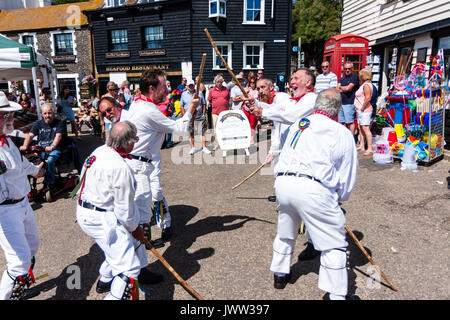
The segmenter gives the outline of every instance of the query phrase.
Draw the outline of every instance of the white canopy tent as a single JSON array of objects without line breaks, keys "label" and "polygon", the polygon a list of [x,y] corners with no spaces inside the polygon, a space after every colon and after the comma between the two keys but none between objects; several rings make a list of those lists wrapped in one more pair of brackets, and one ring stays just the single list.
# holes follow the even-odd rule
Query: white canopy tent
[{"label": "white canopy tent", "polygon": [[[33,80],[34,87],[33,90],[37,101],[39,96],[38,79],[42,79],[41,87],[48,87],[51,89],[52,101],[56,102],[56,93],[54,84],[56,80],[56,73],[49,60],[39,53],[34,51],[32,47],[22,44],[0,34],[0,82],[4,82],[28,80]],[[39,102],[37,105],[37,114],[39,119],[41,118]]]}]

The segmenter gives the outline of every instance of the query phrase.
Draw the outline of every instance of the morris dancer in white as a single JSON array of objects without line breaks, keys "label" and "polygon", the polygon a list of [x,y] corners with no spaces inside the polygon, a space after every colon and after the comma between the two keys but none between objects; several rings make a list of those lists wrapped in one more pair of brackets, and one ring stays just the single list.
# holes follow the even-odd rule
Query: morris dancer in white
[{"label": "morris dancer in white", "polygon": [[268,104],[263,102],[255,101],[255,104],[250,106],[250,108],[255,116],[268,120],[276,121],[290,125],[300,118],[311,114],[313,110],[314,104],[317,97],[313,90],[314,90],[315,78],[313,73],[308,69],[304,68],[300,68],[293,73],[291,77],[291,84],[293,91],[293,96],[289,101],[284,100],[278,103]]},{"label": "morris dancer in white", "polygon": [[298,120],[292,125],[275,169],[277,173],[275,188],[279,213],[277,234],[273,246],[274,250],[270,270],[274,272],[274,288],[283,289],[290,278],[290,267],[299,225],[302,219],[310,235],[313,246],[321,252],[318,287],[329,293],[330,299],[344,299],[347,293],[346,249],[348,244],[345,240],[345,217],[338,202],[348,200],[356,180],[358,161],[354,139],[350,131],[335,121],[341,104],[341,96],[335,89],[328,89],[319,94],[312,115]]},{"label": "morris dancer in white", "polygon": [[[289,126],[302,117],[308,116],[312,114],[317,95],[314,93],[315,79],[314,73],[310,70],[305,68],[298,68],[292,75],[290,79],[291,86],[293,90],[293,97],[289,99],[281,92],[276,95],[272,104],[255,101],[255,106],[251,106],[252,112],[255,116],[262,117],[266,119],[274,121],[272,144],[265,161],[268,163],[275,159],[274,163],[276,164],[276,158],[280,152],[286,138]],[[306,248],[299,255],[299,260],[309,260],[319,255],[319,251],[315,250],[310,240],[308,230],[306,230],[306,237],[308,241]],[[275,177],[277,173],[275,166],[274,171]]]},{"label": "morris dancer in white", "polygon": [[5,135],[14,131],[14,112],[23,109],[20,105],[14,102],[8,101],[4,92],[0,91],[0,245],[4,252],[7,263],[7,268],[4,272],[0,284],[0,300],[18,300],[24,297],[25,287],[29,287],[34,281],[32,270],[34,263],[34,258],[39,246],[39,238],[34,213],[28,201],[27,195],[30,191],[30,186],[27,175],[38,177],[42,176],[42,170],[43,162],[38,166],[33,165],[24,157],[20,153],[18,149],[10,138]]},{"label": "morris dancer in white", "polygon": [[101,277],[97,285],[97,293],[112,291],[104,298],[108,300],[116,300],[135,299],[138,291],[137,279],[141,268],[141,262],[136,252],[144,250],[144,231],[139,225],[140,216],[134,203],[136,181],[132,171],[124,159],[132,149],[137,139],[135,125],[128,122],[124,122],[115,125],[111,130],[106,140],[106,144],[97,148],[86,160],[82,174],[82,181],[77,208],[77,221],[80,227],[84,232],[95,240],[104,253],[105,259],[99,270]]},{"label": "morris dancer in white", "polygon": [[[127,162],[133,170],[137,183],[135,201],[140,213],[140,223],[147,232],[151,232],[150,228],[152,223],[152,201],[156,200],[155,205],[156,223],[159,222],[163,231],[162,238],[167,240],[173,230],[166,228],[171,225],[171,218],[168,212],[167,203],[162,195],[159,187],[156,197],[152,197],[152,184],[156,181],[151,179],[151,175],[155,168],[152,162],[156,160],[157,170],[158,171],[154,173],[159,175],[159,169],[161,158],[160,149],[166,133],[178,134],[183,135],[189,133],[189,127],[190,121],[200,103],[200,99],[192,99],[183,117],[177,120],[173,120],[167,117],[158,109],[157,104],[165,101],[168,94],[165,73],[161,70],[147,70],[142,75],[139,83],[139,87],[142,94],[136,98],[125,115],[121,116],[120,121],[127,120],[136,126],[139,139],[130,153],[131,160]],[[143,268],[147,266],[147,255],[141,257]],[[160,219],[158,208],[165,211],[164,219]]]}]

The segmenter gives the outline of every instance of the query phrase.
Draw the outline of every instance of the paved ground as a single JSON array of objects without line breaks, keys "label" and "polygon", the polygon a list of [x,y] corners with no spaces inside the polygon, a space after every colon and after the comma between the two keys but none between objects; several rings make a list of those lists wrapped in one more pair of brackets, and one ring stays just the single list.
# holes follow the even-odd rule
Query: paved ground
[{"label": "paved ground", "polygon": [[[319,259],[308,262],[298,262],[296,256],[304,248],[305,236],[299,235],[292,264],[293,279],[284,290],[273,289],[273,275],[269,270],[272,254],[272,244],[276,231],[277,216],[275,203],[267,201],[267,197],[274,194],[272,168],[266,168],[235,190],[231,188],[258,167],[267,152],[268,140],[263,137],[259,144],[259,151],[252,149],[250,158],[246,159],[241,151],[237,156],[230,151],[225,161],[220,151],[216,157],[197,153],[192,157],[188,155],[189,145],[181,141],[176,147],[163,150],[162,184],[164,192],[170,206],[175,234],[172,240],[165,247],[158,250],[187,283],[205,299],[285,300],[314,300],[323,298],[324,293],[317,288]],[[371,158],[361,156],[357,183],[351,198],[344,206],[347,211],[347,223],[384,272],[400,291],[395,292],[389,288],[384,280],[375,281],[380,278],[349,237],[349,292],[363,299],[401,300],[432,299],[445,300],[450,298],[449,273],[449,245],[450,219],[449,192],[446,179],[450,166],[447,158],[428,167],[422,166],[416,171],[401,171],[399,162],[387,165],[375,165]],[[38,282],[35,288],[42,293],[33,299],[82,300],[96,300],[104,297],[95,292],[95,285],[98,275],[97,271],[103,259],[101,252],[92,240],[83,233],[75,222],[75,202],[66,195],[51,203],[33,204],[41,240],[35,271],[36,276],[49,274]],[[144,297],[151,300],[167,300],[194,299],[149,251],[150,269],[164,275],[165,279],[161,284],[143,287],[150,293]],[[83,157],[101,142],[97,137],[83,135],[83,142],[78,142]],[[0,273],[5,269],[5,259],[0,255]],[[161,232],[154,226],[153,235],[157,239]]]}]

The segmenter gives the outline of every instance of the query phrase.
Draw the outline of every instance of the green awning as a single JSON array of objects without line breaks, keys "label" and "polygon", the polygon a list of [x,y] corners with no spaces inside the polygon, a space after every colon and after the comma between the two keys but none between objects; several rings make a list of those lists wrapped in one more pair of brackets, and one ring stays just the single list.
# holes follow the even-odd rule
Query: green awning
[{"label": "green awning", "polygon": [[0,35],[0,69],[17,68],[31,68],[35,66],[35,61],[34,52],[33,48],[29,46],[15,41]]}]

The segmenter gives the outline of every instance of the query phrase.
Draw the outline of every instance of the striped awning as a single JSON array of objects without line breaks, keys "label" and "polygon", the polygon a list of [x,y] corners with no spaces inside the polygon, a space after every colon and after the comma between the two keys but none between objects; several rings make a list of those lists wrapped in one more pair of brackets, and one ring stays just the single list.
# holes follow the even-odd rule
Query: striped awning
[{"label": "striped awning", "polygon": [[32,47],[20,43],[0,35],[0,69],[17,68],[31,68],[35,66],[34,51]]}]

